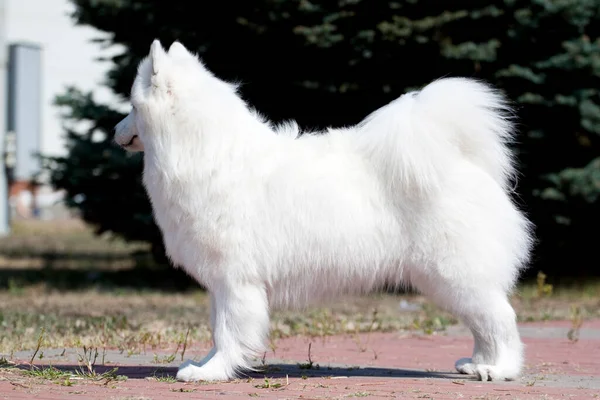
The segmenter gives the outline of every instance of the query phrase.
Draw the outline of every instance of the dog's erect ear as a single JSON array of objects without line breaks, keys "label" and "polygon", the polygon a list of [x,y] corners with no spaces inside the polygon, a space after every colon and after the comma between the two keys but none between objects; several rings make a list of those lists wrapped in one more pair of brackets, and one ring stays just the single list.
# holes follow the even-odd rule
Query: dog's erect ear
[{"label": "dog's erect ear", "polygon": [[171,84],[168,72],[168,65],[170,61],[167,54],[163,48],[159,40],[155,39],[152,43],[150,49],[150,59],[152,75],[150,79],[152,87],[160,92],[165,92],[169,95],[172,95]]},{"label": "dog's erect ear", "polygon": [[191,53],[186,49],[184,45],[177,41],[176,41],[174,42],[173,42],[168,51],[169,56],[176,58],[180,58],[181,59],[186,58],[191,56]]},{"label": "dog's erect ear", "polygon": [[160,42],[157,38],[152,43],[150,49],[150,56],[152,67],[152,71],[153,75],[157,75],[159,71],[164,64],[167,58],[167,55]]}]

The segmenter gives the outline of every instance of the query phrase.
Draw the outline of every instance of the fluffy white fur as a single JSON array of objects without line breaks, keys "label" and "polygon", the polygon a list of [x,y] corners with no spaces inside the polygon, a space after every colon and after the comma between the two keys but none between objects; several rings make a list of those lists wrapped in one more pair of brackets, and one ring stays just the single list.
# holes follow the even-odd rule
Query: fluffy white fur
[{"label": "fluffy white fur", "polygon": [[200,61],[176,41],[167,52],[154,40],[148,57],[141,64],[131,92],[132,112],[117,125],[115,140],[128,150],[145,151],[143,179],[170,258],[211,292],[214,348],[200,363],[188,361],[181,366],[176,378],[184,381],[229,379],[250,366],[251,358],[264,349],[269,327],[269,311],[275,307],[302,307],[310,302],[344,293],[366,293],[386,285],[411,285],[460,318],[472,331],[475,343],[472,357],[458,360],[455,367],[464,374],[475,374],[482,380],[514,379],[519,375],[524,360],[513,309],[506,298],[528,258],[531,245],[530,224],[510,199],[513,160],[506,145],[513,133],[505,101],[494,89],[471,79],[439,79],[418,92],[408,93],[378,110],[357,126],[300,136],[295,123],[275,127],[253,112],[238,95],[234,86],[215,77]]}]

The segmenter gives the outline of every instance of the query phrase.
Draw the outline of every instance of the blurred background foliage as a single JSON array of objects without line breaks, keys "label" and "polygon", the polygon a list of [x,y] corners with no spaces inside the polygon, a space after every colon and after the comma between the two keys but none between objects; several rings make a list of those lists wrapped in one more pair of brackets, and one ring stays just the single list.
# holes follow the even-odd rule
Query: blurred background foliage
[{"label": "blurred background foliage", "polygon": [[[519,158],[518,202],[535,223],[538,242],[529,276],[542,269],[550,275],[567,277],[598,276],[598,241],[600,181],[600,0],[507,0],[491,2],[467,0],[440,1],[428,0],[383,1],[379,0],[236,0],[216,2],[191,2],[187,0],[73,0],[76,10],[72,17],[78,24],[89,25],[107,33],[98,39],[99,49],[118,44],[125,49],[113,57],[105,85],[126,101],[140,60],[148,53],[149,45],[156,36],[166,46],[177,39],[200,55],[208,67],[221,78],[241,82],[244,98],[273,121],[295,118],[303,129],[355,124],[370,112],[402,94],[443,76],[466,76],[484,79],[502,89],[516,104],[519,134],[515,148]],[[124,116],[112,104],[101,104],[77,88],[69,88],[55,100],[63,109],[70,150],[66,157],[45,159],[54,186],[67,190],[67,202],[100,232],[112,232],[129,241],[150,243],[158,262],[166,265],[160,234],[153,220],[150,204],[141,183],[142,155],[128,155],[112,143],[114,125]]]}]

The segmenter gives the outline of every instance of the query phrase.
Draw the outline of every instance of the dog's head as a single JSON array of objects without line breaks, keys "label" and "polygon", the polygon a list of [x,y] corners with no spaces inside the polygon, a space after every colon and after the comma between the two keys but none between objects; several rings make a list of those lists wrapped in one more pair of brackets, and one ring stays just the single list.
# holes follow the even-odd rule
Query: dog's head
[{"label": "dog's head", "polygon": [[182,101],[191,93],[197,93],[198,86],[212,76],[204,67],[198,58],[187,50],[180,42],[174,42],[166,52],[157,39],[151,43],[149,55],[139,64],[137,76],[132,86],[131,97],[132,110],[125,118],[116,125],[114,141],[129,152],[144,151],[144,144],[150,139],[149,135],[159,134],[165,130],[172,121],[176,109],[185,105],[194,107],[194,102]]}]

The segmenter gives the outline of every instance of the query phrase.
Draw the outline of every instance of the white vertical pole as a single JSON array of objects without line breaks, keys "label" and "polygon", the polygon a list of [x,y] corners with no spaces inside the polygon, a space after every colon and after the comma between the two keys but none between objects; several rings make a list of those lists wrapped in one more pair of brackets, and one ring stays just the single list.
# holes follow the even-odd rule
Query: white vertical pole
[{"label": "white vertical pole", "polygon": [[10,234],[8,202],[8,186],[6,173],[5,156],[5,140],[7,128],[6,119],[6,106],[7,92],[6,88],[7,70],[7,56],[8,50],[6,44],[6,34],[5,30],[6,22],[6,1],[0,0],[0,236],[4,236]]}]

